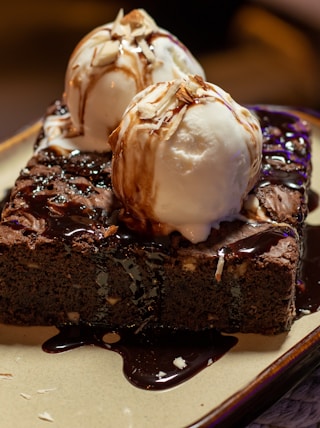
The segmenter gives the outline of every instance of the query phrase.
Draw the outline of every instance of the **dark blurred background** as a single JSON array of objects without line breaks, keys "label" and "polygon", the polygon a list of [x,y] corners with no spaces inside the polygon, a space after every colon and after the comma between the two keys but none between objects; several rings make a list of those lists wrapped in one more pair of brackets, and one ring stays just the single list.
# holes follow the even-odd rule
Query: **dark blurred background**
[{"label": "dark blurred background", "polygon": [[250,1],[230,0],[209,1],[199,0],[188,6],[185,0],[163,2],[143,0],[139,2],[96,0],[12,0],[2,5],[0,19],[0,46],[1,56],[0,79],[0,141],[41,116],[52,101],[62,95],[64,83],[64,75],[69,56],[80,39],[94,27],[114,20],[121,6],[127,12],[136,7],[142,7],[154,18],[158,25],[170,31],[183,41],[204,66],[207,76],[207,80],[220,85],[240,103],[269,103],[320,108],[319,74],[320,28],[320,0],[254,0]]}]

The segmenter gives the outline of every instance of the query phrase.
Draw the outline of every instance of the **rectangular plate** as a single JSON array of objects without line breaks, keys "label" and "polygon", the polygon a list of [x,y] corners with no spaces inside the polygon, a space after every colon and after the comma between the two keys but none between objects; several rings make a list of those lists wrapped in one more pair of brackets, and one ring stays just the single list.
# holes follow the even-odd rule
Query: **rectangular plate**
[{"label": "rectangular plate", "polygon": [[[42,351],[41,346],[44,341],[58,332],[54,327],[28,327],[0,326],[0,394],[2,426],[32,428],[43,425],[43,421],[52,419],[53,425],[70,428],[107,426],[157,428],[220,426],[224,428],[238,426],[248,423],[304,376],[320,361],[320,313],[314,313],[295,322],[290,333],[269,337],[254,335],[236,335],[239,340],[236,346],[219,360],[183,384],[165,391],[146,391],[134,387],[125,378],[122,372],[122,359],[118,354],[89,346],[59,354],[49,354]],[[37,123],[0,145],[0,194],[4,194],[7,188],[12,185],[18,173],[32,153],[32,145],[41,123]],[[320,159],[320,127],[318,119],[314,119],[314,136],[313,159]],[[319,191],[320,164],[314,163],[313,189]],[[310,215],[308,222],[312,224],[320,224],[320,209]]]}]

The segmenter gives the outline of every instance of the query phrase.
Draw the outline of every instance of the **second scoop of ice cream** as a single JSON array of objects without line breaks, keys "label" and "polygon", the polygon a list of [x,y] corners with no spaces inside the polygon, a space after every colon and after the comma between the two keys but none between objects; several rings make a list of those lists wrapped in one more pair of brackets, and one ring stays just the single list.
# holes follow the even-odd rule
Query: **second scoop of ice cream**
[{"label": "second scoop of ice cream", "polygon": [[115,193],[122,200],[129,226],[141,230],[150,230],[150,226],[154,233],[167,234],[173,231],[178,231],[193,243],[204,241],[208,236],[212,227],[218,227],[221,221],[234,219],[239,214],[244,199],[255,184],[260,169],[262,146],[262,135],[258,120],[245,108],[236,103],[227,93],[217,86],[203,81],[200,76],[188,76],[184,78],[152,85],[135,96],[126,111],[120,124],[111,135],[109,141],[113,151],[113,162],[112,179]]},{"label": "second scoop of ice cream", "polygon": [[153,19],[142,9],[136,9],[125,15],[121,9],[114,22],[103,25],[90,32],[75,48],[70,58],[66,73],[64,98],[70,112],[74,130],[85,137],[89,150],[104,151],[108,149],[107,142],[108,135],[119,124],[122,114],[134,95],[147,86],[156,82],[174,79],[190,73],[204,76],[204,72],[200,64],[184,45],[177,38],[167,31],[157,26]]}]

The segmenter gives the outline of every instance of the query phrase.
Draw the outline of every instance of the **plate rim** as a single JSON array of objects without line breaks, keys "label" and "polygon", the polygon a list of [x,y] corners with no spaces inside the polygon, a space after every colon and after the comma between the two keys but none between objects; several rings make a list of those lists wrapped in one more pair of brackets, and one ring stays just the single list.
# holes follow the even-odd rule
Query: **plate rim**
[{"label": "plate rim", "polygon": [[[210,428],[208,427],[225,428],[244,427],[275,403],[286,393],[301,382],[320,365],[320,326],[318,326],[300,341],[263,370],[256,378],[245,387],[231,396],[218,407],[207,413],[207,414],[188,426],[187,428]],[[267,393],[272,391],[272,395]]]}]

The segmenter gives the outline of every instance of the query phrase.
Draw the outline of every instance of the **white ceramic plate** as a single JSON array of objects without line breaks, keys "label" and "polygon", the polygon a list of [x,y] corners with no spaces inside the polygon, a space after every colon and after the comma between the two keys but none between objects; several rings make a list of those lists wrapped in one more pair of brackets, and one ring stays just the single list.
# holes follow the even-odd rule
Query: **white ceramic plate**
[{"label": "white ceramic plate", "polygon": [[[7,428],[22,427],[27,428],[42,427],[51,422],[51,426],[74,428],[117,427],[162,428],[223,426],[238,427],[250,420],[306,374],[319,358],[320,336],[320,312],[303,317],[295,323],[290,333],[271,337],[252,335],[236,335],[239,340],[236,346],[219,360],[179,386],[163,391],[146,391],[132,386],[125,378],[122,372],[122,358],[116,353],[106,351],[97,347],[84,347],[59,354],[49,354],[42,351],[41,344],[57,332],[56,328],[25,328],[0,325],[0,387],[1,427]],[[0,145],[0,194],[4,194],[6,189],[12,185],[18,173],[32,153],[32,145],[41,123],[37,123]],[[320,161],[320,120],[312,118],[314,129],[314,144],[313,151],[314,165],[313,188],[319,191]],[[320,225],[320,209],[311,213],[308,223]]]}]

